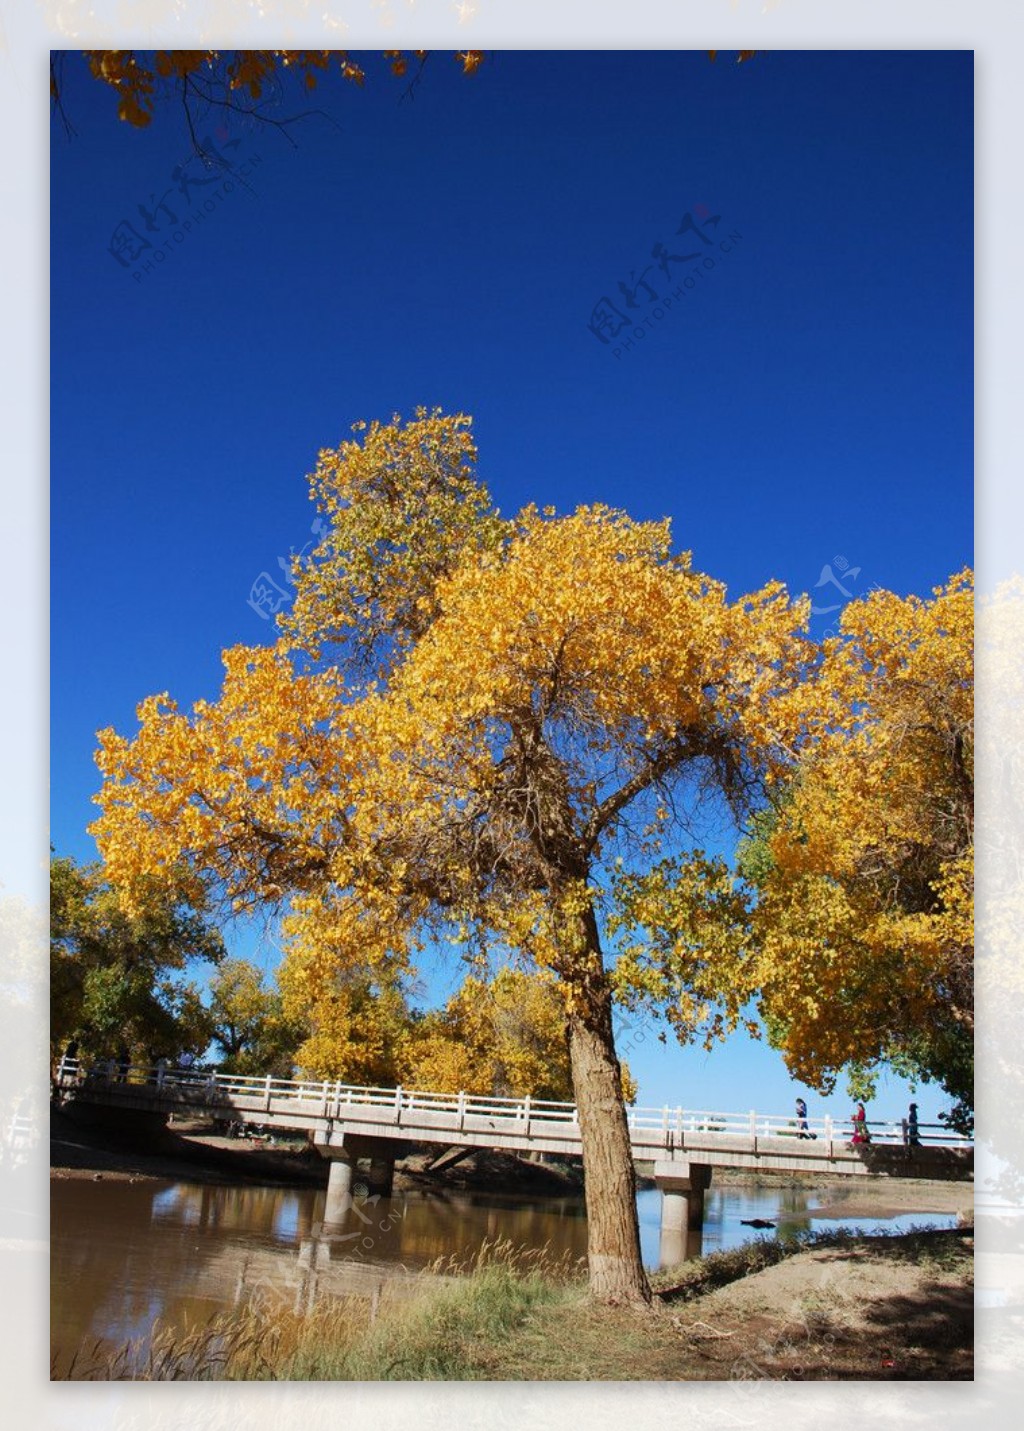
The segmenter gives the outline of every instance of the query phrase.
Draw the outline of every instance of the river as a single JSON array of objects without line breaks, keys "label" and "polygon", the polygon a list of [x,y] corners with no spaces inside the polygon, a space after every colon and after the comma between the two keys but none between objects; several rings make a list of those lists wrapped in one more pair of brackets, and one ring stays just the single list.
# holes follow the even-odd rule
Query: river
[{"label": "river", "polygon": [[[357,1199],[341,1229],[322,1230],[323,1190],[152,1181],[70,1179],[51,1183],[51,1354],[59,1377],[76,1348],[147,1338],[154,1324],[191,1327],[257,1296],[273,1295],[300,1312],[324,1295],[356,1294],[374,1301],[384,1280],[395,1283],[444,1257],[465,1264],[487,1242],[504,1238],[523,1248],[548,1247],[555,1256],[583,1257],[586,1247],[586,1221],[581,1197],[530,1198],[436,1190],[401,1192],[390,1198]],[[735,1184],[707,1189],[703,1233],[689,1235],[688,1256],[731,1247],[764,1233],[744,1225],[743,1219],[771,1219],[781,1234],[827,1226],[877,1231],[955,1225],[954,1213],[908,1212],[890,1218],[815,1217],[834,1197],[834,1189],[775,1187]],[[660,1241],[660,1193],[652,1189],[638,1195],[643,1256],[649,1268],[680,1259],[683,1249]]]}]

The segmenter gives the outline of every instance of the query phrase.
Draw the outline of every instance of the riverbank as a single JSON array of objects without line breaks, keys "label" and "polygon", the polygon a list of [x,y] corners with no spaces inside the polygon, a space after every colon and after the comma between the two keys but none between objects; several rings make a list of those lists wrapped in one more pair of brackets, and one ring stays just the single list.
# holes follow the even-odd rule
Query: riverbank
[{"label": "riverbank", "polygon": [[52,1368],[56,1379],[98,1379],[624,1381],[730,1381],[742,1397],[751,1383],[769,1380],[965,1380],[973,1375],[973,1238],[970,1228],[869,1238],[832,1233],[789,1243],[762,1240],[656,1274],[654,1306],[649,1313],[591,1303],[579,1267],[493,1245],[457,1277],[447,1264],[421,1275],[419,1289],[396,1300],[386,1292],[370,1308],[359,1298],[333,1300],[300,1317],[281,1304],[261,1303],[185,1334],[158,1333],[144,1353],[126,1347],[97,1361]]},{"label": "riverbank", "polygon": [[[272,1140],[228,1138],[206,1120],[177,1121],[142,1141],[137,1134],[122,1138],[115,1131],[76,1122],[55,1108],[50,1111],[50,1178],[130,1181],[170,1179],[206,1183],[226,1182],[275,1186],[327,1186],[328,1162],[300,1137]],[[582,1193],[582,1170],[578,1159],[538,1163],[511,1154],[480,1149],[452,1166],[434,1170],[428,1169],[437,1150],[412,1153],[396,1164],[395,1189],[402,1192],[427,1187],[442,1187],[460,1191],[494,1191],[557,1196]]]},{"label": "riverbank", "polygon": [[141,1141],[138,1135],[122,1138],[115,1131],[77,1123],[56,1109],[50,1109],[50,1177],[55,1180],[92,1178],[134,1182],[149,1179],[200,1182],[237,1182],[275,1186],[326,1184],[327,1172],[324,1160],[312,1149],[300,1144],[269,1148],[216,1135],[211,1132],[196,1133],[197,1126],[206,1129],[209,1125],[176,1124]]}]

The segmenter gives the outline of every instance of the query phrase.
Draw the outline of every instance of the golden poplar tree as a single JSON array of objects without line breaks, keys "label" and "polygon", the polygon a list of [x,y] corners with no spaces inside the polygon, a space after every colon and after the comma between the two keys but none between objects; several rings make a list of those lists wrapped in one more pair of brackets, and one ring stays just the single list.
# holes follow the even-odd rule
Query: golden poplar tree
[{"label": "golden poplar tree", "polygon": [[[297,599],[275,647],[228,650],[222,696],[185,714],[165,695],[142,702],[137,736],[100,733],[101,817],[94,828],[108,864],[122,882],[162,869],[239,907],[286,901],[289,950],[281,984],[316,1010],[354,970],[402,975],[425,939],[474,938],[553,979],[562,1000],[584,1157],[591,1291],[602,1298],[643,1303],[651,1298],[640,1255],[633,1166],[612,1026],[613,997],[632,998],[628,973],[612,980],[603,940],[615,898],[615,872],[643,867],[683,837],[701,799],[742,805],[788,749],[780,715],[804,660],[805,601],[793,605],[777,582],[737,601],[672,548],[668,523],[635,522],[622,512],[592,505],[565,516],[532,508],[503,519],[476,478],[469,418],[419,410],[412,421],[358,426],[356,438],[321,453],[310,487],[327,529],[313,559],[296,566]],[[667,1001],[686,999],[691,969],[682,955],[663,991]]]},{"label": "golden poplar tree", "polygon": [[[764,802],[752,815],[738,852],[739,882],[724,860],[693,851],[616,873],[612,927],[620,950],[611,981],[630,1006],[662,1007],[682,1039],[703,1032],[706,1043],[742,1020],[755,1037],[766,1031],[796,1078],[827,1093],[844,1069],[859,1096],[869,1096],[877,1067],[886,1063],[911,1078],[939,1082],[955,1101],[949,1119],[964,1132],[971,1128],[973,1103],[973,855],[974,851],[973,582],[963,571],[927,599],[877,591],[845,608],[839,635],[814,652],[801,680],[775,707],[776,730],[789,744],[789,759],[774,765]],[[1004,764],[1013,769],[1012,752],[1002,751]]]},{"label": "golden poplar tree", "polygon": [[804,713],[804,733],[793,775],[775,811],[759,819],[759,830],[740,858],[758,892],[752,918],[750,979],[795,1075],[827,1091],[840,1068],[888,1060],[910,1075],[940,1080],[965,1112],[973,1105],[974,597],[972,576],[965,570],[925,599],[879,591],[846,607],[839,637],[826,643],[820,664],[796,697]]},{"label": "golden poplar tree", "polygon": [[[549,972],[533,973],[505,966],[490,980],[470,974],[442,1010],[433,1011],[411,1025],[405,1048],[403,1082],[413,1088],[563,1102],[572,1100],[573,1090],[564,1008],[557,984]],[[626,1102],[635,1102],[637,1089],[626,1065],[621,1065]]]}]

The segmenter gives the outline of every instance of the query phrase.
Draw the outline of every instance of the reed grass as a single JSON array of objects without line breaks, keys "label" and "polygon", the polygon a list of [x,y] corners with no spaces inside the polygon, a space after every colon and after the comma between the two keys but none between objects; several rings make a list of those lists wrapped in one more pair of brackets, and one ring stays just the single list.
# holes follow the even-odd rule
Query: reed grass
[{"label": "reed grass", "polygon": [[271,1374],[278,1336],[274,1324],[247,1311],[239,1315],[220,1314],[195,1327],[174,1327],[156,1323],[149,1337],[130,1339],[114,1349],[100,1339],[77,1349],[65,1363],[58,1353],[51,1361],[51,1380],[148,1381],[222,1380],[229,1372],[240,1379],[262,1379]]}]

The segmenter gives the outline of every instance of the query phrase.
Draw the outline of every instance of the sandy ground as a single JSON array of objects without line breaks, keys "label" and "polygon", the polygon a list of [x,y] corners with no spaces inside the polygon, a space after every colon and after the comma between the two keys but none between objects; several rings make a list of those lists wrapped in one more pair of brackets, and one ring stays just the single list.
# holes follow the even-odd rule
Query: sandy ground
[{"label": "sandy ground", "polygon": [[680,1331],[706,1364],[705,1375],[718,1379],[726,1366],[729,1380],[800,1379],[969,1379],[973,1374],[973,1238],[966,1230],[960,1234],[936,1234],[933,1245],[942,1256],[930,1256],[927,1239],[917,1239],[913,1253],[896,1238],[849,1248],[808,1251],[704,1296],[679,1315]]},{"label": "sandy ground", "polygon": [[923,1180],[864,1177],[852,1180],[848,1178],[829,1184],[828,1200],[814,1212],[814,1217],[842,1219],[895,1217],[908,1212],[958,1214],[964,1222],[973,1219],[973,1184],[957,1182],[938,1182]]},{"label": "sandy ground", "polygon": [[545,1309],[480,1356],[480,1373],[494,1380],[720,1381],[733,1385],[737,1410],[751,1413],[738,1424],[764,1424],[763,1383],[774,1381],[869,1380],[970,1380],[974,1373],[973,1234],[967,1229],[845,1240],[842,1246],[805,1250],[763,1270],[745,1273],[734,1263],[731,1282],[701,1292],[686,1280],[663,1289],[651,1315],[585,1302]]}]

